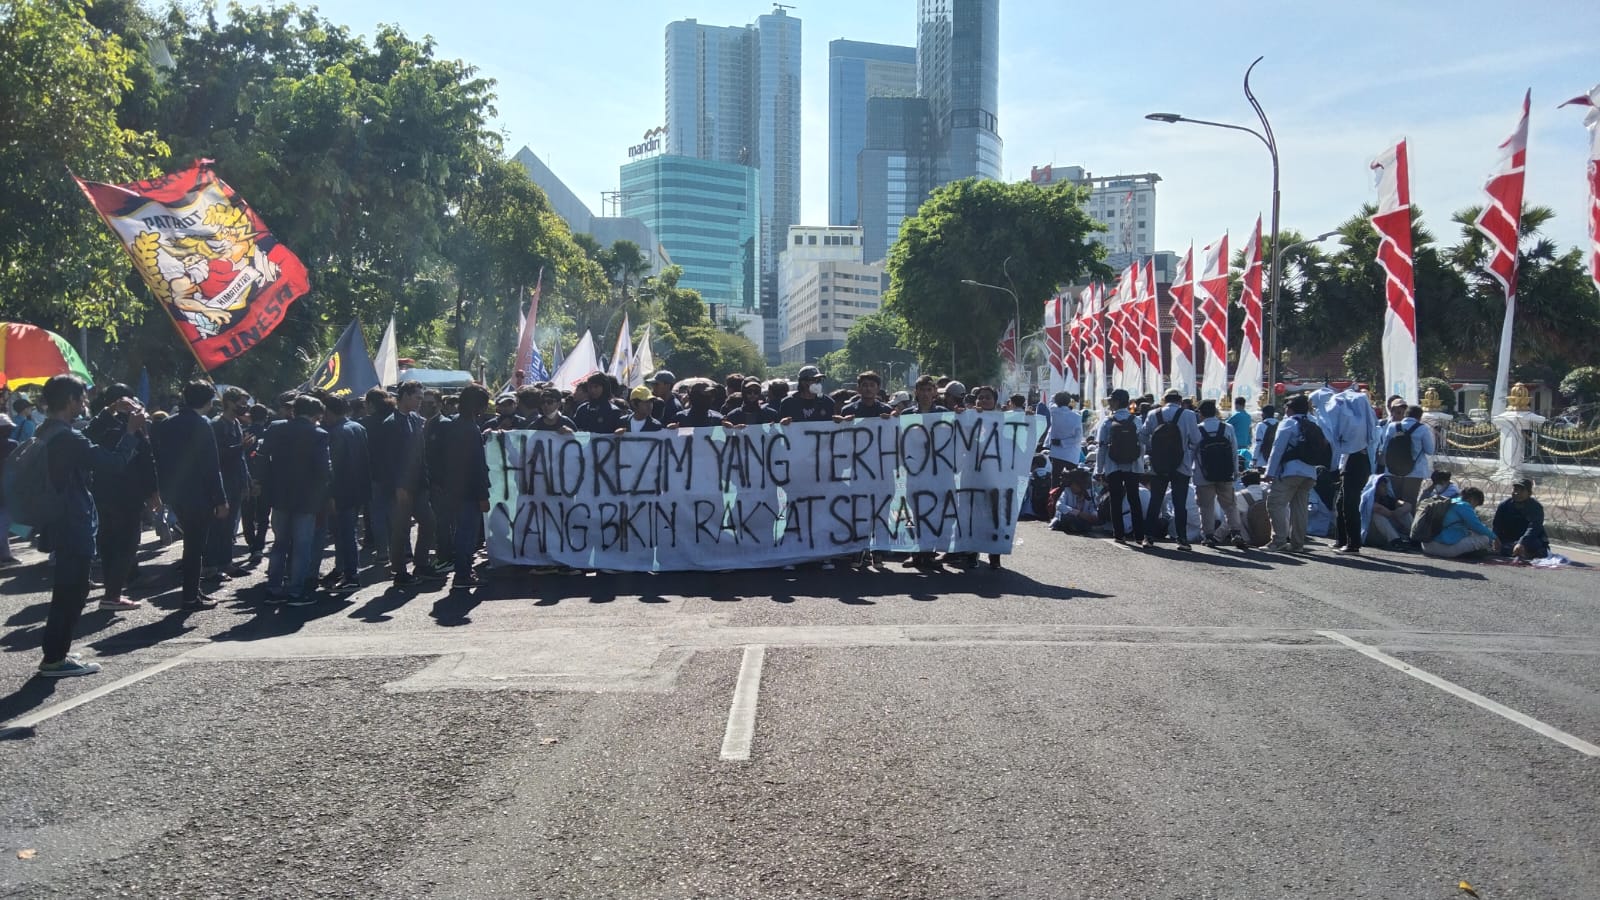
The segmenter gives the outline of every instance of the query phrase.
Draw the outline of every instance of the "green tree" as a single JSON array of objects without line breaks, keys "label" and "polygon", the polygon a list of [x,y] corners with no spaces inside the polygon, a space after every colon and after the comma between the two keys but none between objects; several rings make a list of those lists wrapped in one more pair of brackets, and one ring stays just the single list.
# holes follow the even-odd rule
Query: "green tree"
[{"label": "green tree", "polygon": [[93,181],[122,182],[156,175],[156,163],[168,154],[166,145],[151,130],[131,128],[119,115],[133,86],[140,55],[121,38],[90,23],[87,0],[18,0],[0,5],[0,72],[6,73],[0,91],[0,301],[3,318],[30,321],[62,332],[73,326],[102,327],[113,334],[140,320],[145,302],[135,292],[128,259],[69,177],[68,170]]},{"label": "green tree", "polygon": [[915,215],[902,222],[899,237],[890,251],[887,266],[891,284],[884,307],[903,318],[905,344],[927,368],[944,367],[954,358],[955,371],[970,379],[986,378],[998,372],[997,341],[1016,312],[1011,298],[1002,292],[962,284],[967,279],[1012,288],[1018,296],[1024,334],[1040,327],[1043,300],[1060,284],[1074,282],[1089,274],[1108,276],[1101,247],[1086,240],[1092,232],[1103,230],[1081,207],[1088,191],[1065,186],[1047,187],[968,179],[947,184],[934,192]]},{"label": "green tree", "polygon": [[[1554,381],[1573,367],[1594,359],[1596,343],[1600,341],[1600,301],[1585,272],[1583,253],[1575,248],[1561,255],[1553,242],[1541,234],[1542,227],[1556,215],[1549,207],[1524,205],[1521,215],[1513,335],[1512,370],[1521,378]],[[1453,262],[1469,283],[1476,312],[1470,357],[1494,365],[1505,307],[1503,289],[1486,271],[1490,251],[1485,238],[1473,224],[1482,209],[1471,206],[1456,213],[1453,219],[1461,228],[1459,242],[1449,250]]]}]

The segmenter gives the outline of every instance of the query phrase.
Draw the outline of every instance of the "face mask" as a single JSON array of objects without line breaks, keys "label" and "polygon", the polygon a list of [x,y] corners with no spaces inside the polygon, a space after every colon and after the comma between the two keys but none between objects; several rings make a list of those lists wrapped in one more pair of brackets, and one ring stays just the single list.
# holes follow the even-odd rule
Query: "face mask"
[{"label": "face mask", "polygon": [[812,383],[809,387],[810,394],[813,396],[819,396],[823,393],[823,389],[821,383]]}]

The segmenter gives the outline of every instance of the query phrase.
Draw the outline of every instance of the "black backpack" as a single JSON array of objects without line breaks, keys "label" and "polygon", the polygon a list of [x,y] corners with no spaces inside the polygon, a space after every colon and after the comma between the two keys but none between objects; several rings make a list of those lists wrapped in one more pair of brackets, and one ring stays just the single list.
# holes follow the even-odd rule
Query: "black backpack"
[{"label": "black backpack", "polygon": [[1106,450],[1112,462],[1125,465],[1136,463],[1140,456],[1140,449],[1138,426],[1130,416],[1123,418],[1113,418],[1109,430],[1109,446]]},{"label": "black backpack", "polygon": [[1383,469],[1392,475],[1407,478],[1415,466],[1418,455],[1413,436],[1418,429],[1422,427],[1422,423],[1417,423],[1409,430],[1397,426],[1384,449],[1383,460]]},{"label": "black backpack", "polygon": [[1175,475],[1183,464],[1185,445],[1183,433],[1177,423],[1182,416],[1182,410],[1171,420],[1164,419],[1160,410],[1153,413],[1157,424],[1151,435],[1150,442],[1150,460],[1153,473],[1159,475]]},{"label": "black backpack", "polygon": [[1297,460],[1316,468],[1329,468],[1332,464],[1332,447],[1320,426],[1307,417],[1303,416],[1297,418],[1299,429],[1298,440],[1285,451],[1284,461]]},{"label": "black backpack", "polygon": [[1409,538],[1418,543],[1434,541],[1444,528],[1444,520],[1452,505],[1452,499],[1436,495],[1421,501],[1417,507],[1409,533]]},{"label": "black backpack", "polygon": [[1236,467],[1236,455],[1226,433],[1227,424],[1219,423],[1219,427],[1213,432],[1201,427],[1201,437],[1197,453],[1204,482],[1214,483],[1231,482],[1234,478]]},{"label": "black backpack", "polygon": [[1254,461],[1257,466],[1264,468],[1269,460],[1279,426],[1279,421],[1275,419],[1267,423],[1260,443],[1259,458]]}]

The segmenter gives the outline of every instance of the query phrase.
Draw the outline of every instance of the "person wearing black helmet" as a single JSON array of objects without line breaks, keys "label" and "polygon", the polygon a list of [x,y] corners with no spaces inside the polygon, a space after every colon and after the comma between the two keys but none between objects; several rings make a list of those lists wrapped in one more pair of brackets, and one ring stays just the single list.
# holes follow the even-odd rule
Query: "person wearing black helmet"
[{"label": "person wearing black helmet", "polygon": [[797,421],[836,421],[834,401],[823,393],[823,377],[816,365],[808,365],[801,368],[797,376],[798,390],[784,399],[779,408],[780,424],[787,425]]}]

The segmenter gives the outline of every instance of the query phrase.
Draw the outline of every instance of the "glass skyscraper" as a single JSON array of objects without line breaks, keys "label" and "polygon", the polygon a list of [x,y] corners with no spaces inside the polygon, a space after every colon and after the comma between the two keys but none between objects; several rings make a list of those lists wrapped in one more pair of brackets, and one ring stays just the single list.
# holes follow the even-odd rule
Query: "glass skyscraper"
[{"label": "glass skyscraper", "polygon": [[859,154],[866,147],[868,100],[874,97],[915,97],[917,88],[916,48],[840,39],[829,43],[829,223],[835,225],[859,225],[857,164]]},{"label": "glass skyscraper", "polygon": [[918,0],[918,94],[927,99],[940,139],[939,183],[970,177],[1000,179],[1002,143],[998,133],[998,0]]},{"label": "glass skyscraper", "polygon": [[[666,30],[666,118],[668,154],[751,167],[759,172],[759,307],[762,315],[774,321],[777,313],[777,257],[788,228],[799,220],[801,119],[801,21],[778,8],[746,27],[707,26],[692,19],[669,23]],[[775,323],[770,343],[768,355],[777,354]],[[663,240],[676,261],[677,252]]]},{"label": "glass skyscraper", "polygon": [[630,162],[621,168],[622,215],[642,220],[672,260],[684,270],[678,285],[699,291],[704,301],[731,309],[753,310],[759,305],[758,276],[761,268],[759,187],[756,171],[747,166],[676,155],[661,155]]}]

